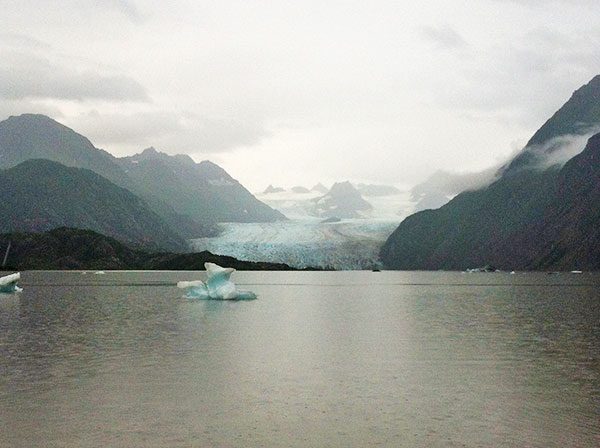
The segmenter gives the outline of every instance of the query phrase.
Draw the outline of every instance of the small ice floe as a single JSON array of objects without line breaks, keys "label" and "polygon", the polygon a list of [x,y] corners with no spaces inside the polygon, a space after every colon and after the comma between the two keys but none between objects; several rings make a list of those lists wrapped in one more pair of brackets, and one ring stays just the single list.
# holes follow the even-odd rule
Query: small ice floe
[{"label": "small ice floe", "polygon": [[15,273],[6,276],[0,277],[0,293],[9,293],[20,292],[23,290],[16,284],[20,279],[20,273]]},{"label": "small ice floe", "polygon": [[232,268],[224,268],[213,263],[205,263],[205,267],[208,277],[206,283],[200,280],[192,281],[181,281],[177,283],[177,287],[186,290],[185,298],[212,300],[253,300],[258,297],[251,291],[238,290],[235,285],[230,279],[231,274],[236,270]]},{"label": "small ice floe", "polygon": [[476,268],[472,268],[466,269],[466,273],[482,273],[497,272],[501,272],[501,271],[490,265],[484,265],[486,266]]}]

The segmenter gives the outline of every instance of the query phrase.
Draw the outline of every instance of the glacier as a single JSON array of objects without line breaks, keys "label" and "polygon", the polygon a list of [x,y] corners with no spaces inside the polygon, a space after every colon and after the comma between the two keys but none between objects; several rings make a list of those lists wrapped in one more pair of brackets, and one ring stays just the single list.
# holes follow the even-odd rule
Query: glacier
[{"label": "glacier", "polygon": [[411,213],[413,205],[409,192],[404,192],[394,195],[368,198],[373,208],[368,215],[363,218],[333,220],[326,222],[320,217],[314,215],[314,201],[324,194],[320,192],[296,193],[284,190],[276,193],[257,194],[257,198],[283,213],[290,220],[271,223],[221,223],[221,233],[215,237],[192,239],[190,245],[194,251],[207,250],[217,254],[230,256],[243,260],[283,263],[296,268],[305,268],[309,267],[342,270],[369,270],[381,267],[379,260],[379,249],[405,216]]},{"label": "glacier", "polygon": [[213,263],[208,262],[204,265],[207,272],[207,280],[205,284],[202,280],[188,281],[181,281],[177,283],[177,287],[186,290],[185,297],[190,299],[213,300],[253,300],[258,297],[251,291],[238,290],[236,286],[230,279],[231,275],[236,270],[232,268],[225,268]]},{"label": "glacier", "polygon": [[314,214],[314,201],[324,194],[319,192],[297,193],[283,190],[276,193],[257,194],[257,198],[283,213],[289,220],[270,223],[220,223],[221,233],[215,237],[191,239],[190,244],[194,251],[206,250],[217,254],[230,256],[243,260],[283,263],[296,268],[305,268],[310,267],[341,270],[369,270],[381,267],[379,260],[379,249],[402,220],[412,212],[414,204],[409,193],[404,191],[395,195],[368,198],[373,207],[368,216],[363,218],[334,220],[327,222]]},{"label": "glacier", "polygon": [[15,273],[6,276],[0,277],[0,293],[8,293],[19,292],[23,290],[16,284],[20,279],[20,273]]},{"label": "glacier", "polygon": [[379,266],[378,261],[379,249],[398,224],[399,220],[369,220],[365,219],[343,220],[339,222],[325,223],[319,218],[307,218],[271,223],[226,223],[221,225],[222,232],[216,237],[190,240],[193,250],[198,251],[207,250],[213,253],[230,256],[243,260],[285,263],[296,268],[314,267],[319,268],[331,268],[339,270],[370,270]]}]

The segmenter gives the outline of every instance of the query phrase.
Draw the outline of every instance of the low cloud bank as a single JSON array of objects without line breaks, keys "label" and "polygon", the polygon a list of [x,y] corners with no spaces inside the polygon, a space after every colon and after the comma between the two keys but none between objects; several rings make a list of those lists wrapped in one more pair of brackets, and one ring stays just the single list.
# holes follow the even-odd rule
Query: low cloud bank
[{"label": "low cloud bank", "polygon": [[486,187],[499,179],[510,162],[517,156],[527,152],[533,155],[524,168],[529,169],[544,170],[554,167],[559,167],[578,154],[583,151],[588,140],[591,136],[600,131],[599,127],[587,129],[585,134],[577,135],[565,135],[554,138],[543,144],[530,146],[520,151],[517,155],[513,154],[507,160],[482,171],[476,172],[460,173],[443,170],[436,171],[426,180],[411,189],[411,199],[416,203],[414,212],[430,209],[435,209],[441,207],[461,192],[477,190]]},{"label": "low cloud bank", "polygon": [[585,134],[577,135],[565,135],[554,138],[540,145],[529,146],[526,150],[534,156],[531,163],[526,168],[544,170],[553,167],[564,165],[567,161],[583,151],[589,138],[600,131],[600,127],[595,127],[586,130]]}]

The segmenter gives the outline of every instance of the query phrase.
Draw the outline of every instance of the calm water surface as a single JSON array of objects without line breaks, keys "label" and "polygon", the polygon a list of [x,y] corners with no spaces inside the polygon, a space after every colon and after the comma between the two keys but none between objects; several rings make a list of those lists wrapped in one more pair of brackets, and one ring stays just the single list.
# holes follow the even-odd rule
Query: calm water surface
[{"label": "calm water surface", "polygon": [[173,285],[178,280],[202,278],[204,274],[185,272],[87,274],[72,272],[24,272],[24,293],[0,296],[0,447],[200,446],[205,447],[600,447],[600,275],[478,274],[405,272],[235,273],[238,284],[260,295],[254,302],[204,302],[185,300]]}]

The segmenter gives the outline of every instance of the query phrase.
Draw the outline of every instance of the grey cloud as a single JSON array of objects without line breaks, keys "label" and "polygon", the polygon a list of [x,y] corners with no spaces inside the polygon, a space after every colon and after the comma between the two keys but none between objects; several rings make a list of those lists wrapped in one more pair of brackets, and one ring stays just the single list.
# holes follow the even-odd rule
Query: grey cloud
[{"label": "grey cloud", "polygon": [[[3,32],[21,33],[49,41],[54,50],[36,53],[60,73],[82,78],[94,74],[96,86],[91,93],[54,80],[51,75],[19,69],[19,76],[0,71],[15,87],[7,94],[4,79],[0,79],[0,97],[17,96],[59,106],[72,127],[116,152],[154,145],[170,152],[222,151],[217,157],[247,169],[246,179],[265,175],[297,177],[313,173],[314,177],[341,176],[374,182],[413,183],[437,168],[479,168],[506,149],[508,141],[528,137],[579,87],[599,71],[597,14],[551,2],[552,8],[527,9],[518,5],[489,0],[482,2],[416,2],[411,6],[387,0],[374,8],[361,1],[340,7],[336,2],[280,2],[275,9],[270,2],[186,2],[175,7],[156,1],[57,0],[51,3],[37,0],[0,1],[5,18]],[[132,88],[97,93],[111,83],[97,81],[127,75]],[[152,96],[152,103],[123,103],[117,98],[148,97],[139,80]],[[42,100],[48,97],[83,98],[84,102]],[[54,82],[40,85],[35,79],[48,76]],[[93,108],[101,112],[96,117],[82,115]],[[16,64],[7,64],[0,55],[0,68],[6,64],[12,72]],[[34,52],[23,39],[19,47]],[[197,117],[174,111],[196,111]],[[234,150],[254,145],[249,151]]]},{"label": "grey cloud", "polygon": [[453,49],[466,47],[467,43],[461,35],[454,29],[448,26],[441,26],[437,27],[425,26],[421,28],[422,36],[436,45],[437,47],[447,49]]},{"label": "grey cloud", "polygon": [[[195,145],[194,140],[196,139],[202,143],[200,150],[211,152],[219,152],[226,151],[245,146],[251,146],[257,144],[264,138],[270,135],[262,122],[243,118],[237,117],[232,119],[224,118],[212,118],[196,119],[190,122],[191,126],[188,129],[188,135],[193,138],[190,140],[182,135],[182,139],[179,147],[186,148],[193,151]],[[173,143],[177,143],[176,139]]]},{"label": "grey cloud", "polygon": [[52,47],[47,43],[30,36],[24,34],[16,33],[8,33],[4,32],[0,34],[0,44],[4,47],[21,48],[25,48],[37,50],[46,50]]},{"label": "grey cloud", "polygon": [[88,69],[79,70],[52,62],[46,59],[27,53],[3,52],[0,56],[0,97],[7,99],[40,98],[73,100],[100,99],[114,101],[148,101],[148,96],[144,88],[136,81],[126,76],[96,73]]},{"label": "grey cloud", "polygon": [[130,0],[105,0],[104,4],[108,5],[116,9],[122,13],[134,22],[138,22],[142,20],[143,16],[138,8],[134,2]]},{"label": "grey cloud", "polygon": [[458,70],[448,76],[454,76],[456,81],[454,89],[445,89],[448,79],[439,80],[440,84],[436,89],[438,103],[446,107],[495,118],[532,128],[538,127],[556,110],[566,101],[574,90],[600,72],[600,58],[597,51],[597,43],[600,38],[600,32],[585,33],[575,36],[554,32],[544,28],[538,28],[521,33],[520,38],[505,46],[495,46],[475,55]]},{"label": "grey cloud", "polygon": [[241,147],[255,144],[268,135],[263,123],[239,117],[234,117],[227,119],[218,119],[187,113],[155,112],[143,112],[128,114],[102,114],[95,111],[68,119],[67,124],[99,144],[114,147],[138,148],[152,145],[173,153],[213,153],[229,151]]},{"label": "grey cloud", "polygon": [[89,137],[94,141],[100,140],[103,144],[131,145],[142,146],[161,138],[165,135],[179,132],[181,128],[179,121],[174,115],[158,112],[148,112],[133,114],[101,114],[96,110],[71,118],[66,122],[77,131]]},{"label": "grey cloud", "polygon": [[132,0],[55,0],[51,2],[42,2],[38,0],[0,0],[0,8],[7,10],[20,10],[27,11],[28,9],[36,14],[43,14],[47,16],[61,17],[65,14],[78,14],[86,17],[87,21],[92,17],[96,18],[98,15],[108,13],[115,13],[127,19],[132,22],[140,22],[144,20],[144,15],[137,6],[136,2]]},{"label": "grey cloud", "polygon": [[60,109],[52,105],[41,102],[32,101],[27,99],[20,99],[18,100],[6,100],[0,101],[0,120],[3,120],[12,115],[20,115],[26,113],[30,113],[41,114],[53,117],[54,118],[61,118],[63,115]]},{"label": "grey cloud", "polygon": [[532,7],[546,6],[552,3],[560,3],[568,5],[597,5],[597,0],[493,0],[500,3],[511,3],[520,4],[526,6],[534,6]]}]

